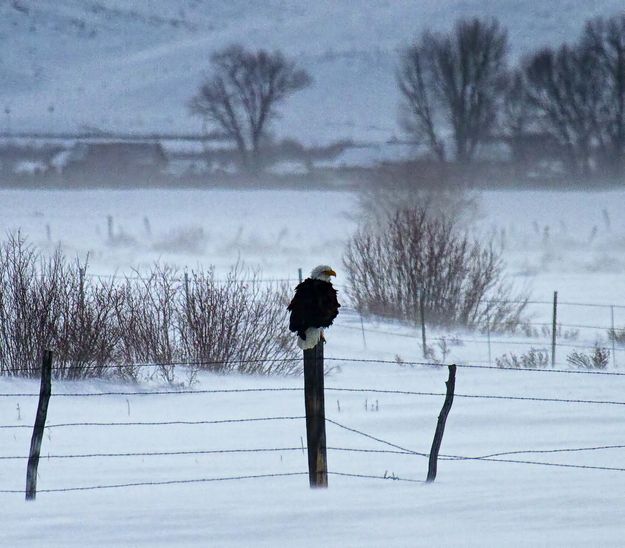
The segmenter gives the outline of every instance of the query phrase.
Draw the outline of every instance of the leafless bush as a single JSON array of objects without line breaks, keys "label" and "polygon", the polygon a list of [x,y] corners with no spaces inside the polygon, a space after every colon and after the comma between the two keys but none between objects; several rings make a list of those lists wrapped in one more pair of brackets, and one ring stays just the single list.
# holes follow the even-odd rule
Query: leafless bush
[{"label": "leafless bush", "polygon": [[431,219],[424,209],[401,209],[380,226],[366,225],[358,230],[348,243],[344,257],[344,265],[348,275],[348,294],[361,313],[388,315],[409,320],[418,318],[421,298],[428,324],[476,328],[489,322],[491,331],[514,329],[520,323],[527,301],[526,295],[515,295],[504,277],[502,257],[492,243],[484,245],[472,240],[445,217]]},{"label": "leafless bush", "polygon": [[204,230],[201,226],[187,226],[170,232],[155,242],[152,246],[154,250],[163,252],[180,253],[186,253],[199,254],[203,252],[206,244],[206,237]]},{"label": "leafless bush", "polygon": [[[272,374],[299,373],[295,341],[286,328],[288,324],[284,287],[262,285],[259,273],[249,272],[238,266],[231,271],[224,285],[215,280],[213,272],[194,274],[188,286],[176,270],[166,266],[155,265],[147,274],[138,273],[122,280],[99,281],[88,277],[87,263],[67,262],[59,249],[49,258],[44,257],[18,233],[0,244],[0,374],[35,376],[39,373],[43,350],[52,349],[55,356],[55,377],[75,379],[113,375],[136,380],[141,370],[139,364],[153,365],[155,372],[168,382],[175,382],[175,363],[195,363],[215,371]],[[190,381],[195,371],[190,365]]]},{"label": "leafless bush", "polygon": [[[60,311],[54,335],[56,377],[72,379],[106,376],[109,372],[109,367],[117,361],[121,331],[115,314],[123,304],[123,291],[111,280],[103,281],[86,278],[87,263],[81,264],[77,261],[74,266],[65,264],[62,271],[63,275],[58,286],[59,290],[59,307]],[[114,372],[123,376],[126,372],[121,368]]]},{"label": "leafless bush", "polygon": [[167,382],[173,382],[174,368],[171,363],[178,361],[182,358],[180,347],[176,338],[176,321],[180,295],[182,291],[181,284],[177,277],[177,271],[167,266],[157,265],[146,276],[136,272],[134,278],[127,277],[122,285],[123,293],[122,305],[117,309],[117,318],[121,330],[120,349],[122,363],[128,364],[137,363],[155,363],[160,374]]},{"label": "leafless bush", "polygon": [[[544,325],[537,327],[528,320],[520,323],[514,332],[519,332],[526,337],[531,338],[552,338],[552,327],[550,326]],[[579,337],[579,329],[573,328],[569,328],[565,329],[561,324],[557,324],[556,329],[556,335],[558,339],[571,340],[577,340]]]},{"label": "leafless bush", "polygon": [[52,345],[61,310],[60,305],[61,283],[63,276],[63,257],[57,249],[50,258],[44,259],[20,233],[9,234],[8,239],[0,244],[0,370],[3,374],[33,376],[39,371],[43,351]]},{"label": "leafless bush", "polygon": [[284,328],[288,323],[288,315],[284,301],[284,288],[261,283],[258,272],[246,272],[238,265],[231,270],[224,283],[216,282],[213,270],[203,273],[194,273],[189,284],[188,297],[182,308],[178,324],[184,354],[190,361],[200,363],[204,368],[219,371],[235,370],[239,372],[269,374],[286,374],[300,372],[300,363],[292,359],[296,356],[295,341]]},{"label": "leafless bush", "polygon": [[532,348],[526,353],[518,356],[513,353],[503,355],[495,360],[497,367],[504,368],[515,368],[536,369],[545,368],[550,364],[549,353],[545,350]]},{"label": "leafless bush", "polygon": [[576,351],[571,352],[567,357],[567,361],[571,366],[583,369],[606,369],[610,358],[610,351],[596,344],[592,352],[588,354]]},{"label": "leafless bush", "polygon": [[613,329],[608,329],[608,338],[609,340],[619,344],[625,344],[625,328],[617,328]]}]

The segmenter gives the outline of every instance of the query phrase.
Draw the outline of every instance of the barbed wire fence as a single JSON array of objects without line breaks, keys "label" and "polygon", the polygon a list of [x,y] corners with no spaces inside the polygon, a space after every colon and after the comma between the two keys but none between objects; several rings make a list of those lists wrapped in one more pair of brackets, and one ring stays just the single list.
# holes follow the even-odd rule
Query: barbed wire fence
[{"label": "barbed wire fence", "polygon": [[[586,454],[625,449],[625,444],[597,444],[591,445],[542,449],[530,448],[473,455],[443,453],[436,457],[441,461],[475,461],[527,466],[536,466],[593,471],[625,472],[625,467],[607,466],[591,463],[577,464],[536,459],[537,455]],[[50,461],[100,459],[176,457],[306,452],[307,448],[302,441],[300,446],[291,445],[256,447],[233,447],[202,449],[187,449],[67,453],[52,453],[42,457]],[[149,427],[160,431],[165,428],[202,425],[226,425],[293,422],[303,424],[306,416],[286,415],[242,417],[215,419],[132,421],[81,421],[45,424],[45,429],[128,429]],[[51,398],[102,398],[119,396],[150,397],[203,396],[220,394],[235,397],[258,393],[303,393],[303,387],[282,386],[210,389],[143,389],[100,391],[63,391],[63,385],[60,392],[51,392]],[[325,449],[329,452],[424,459],[431,458],[431,453],[415,450],[381,436],[330,417],[324,418],[325,422],[335,429],[332,437],[340,439],[339,432],[346,432],[378,445],[364,447],[328,444]],[[258,479],[270,479],[306,476],[306,471],[289,471],[165,480],[141,481],[59,487],[39,489],[38,493],[53,493],[152,486],[180,485]],[[485,393],[461,393],[453,393],[454,398],[464,399],[521,402],[530,404],[538,402],[553,405],[621,406],[625,406],[625,400],[567,398]],[[374,386],[339,386],[331,385],[324,388],[327,393],[338,393],[439,398],[446,397],[448,393],[383,388]],[[347,470],[328,470],[328,475],[356,479],[372,479],[414,483],[424,483],[421,479],[392,473],[368,474]],[[623,372],[546,369],[509,369],[518,373],[546,375],[563,374],[612,376],[617,378],[625,375]],[[331,362],[389,365],[396,362],[392,360],[325,357]],[[0,398],[39,398],[41,393],[31,392],[0,393]],[[408,362],[413,367],[441,368],[453,365],[432,362]],[[0,461],[21,461],[29,459],[30,455],[0,454]],[[458,363],[458,369],[485,369],[504,372],[502,368]],[[0,424],[0,431],[33,428],[27,424]],[[20,489],[10,489],[0,485],[0,493],[7,494],[25,493]],[[147,367],[151,364],[136,364]]]},{"label": "barbed wire fence", "polygon": [[[418,313],[414,321],[403,321],[390,316],[364,314],[346,301],[333,328],[361,331],[363,350],[367,350],[367,336],[372,335],[408,338],[417,341],[422,337],[423,361],[406,360],[397,355],[395,360],[368,358],[324,357],[330,363],[363,363],[417,367],[448,367],[446,345],[460,347],[468,343],[487,349],[488,359],[471,357],[470,362],[453,364],[459,368],[493,370],[543,374],[589,375],[622,377],[625,373],[616,370],[624,361],[625,327],[625,305],[559,301],[555,293],[553,301],[527,301],[528,305],[540,311],[530,320],[523,322],[524,336],[492,334],[486,324],[470,333],[464,332],[449,334],[435,330],[425,338],[427,319]],[[548,449],[525,449],[477,455],[442,454],[436,456],[443,461],[473,461],[621,472],[625,472],[625,468],[587,464],[575,464],[516,458],[511,456],[601,452],[625,448],[618,444],[598,444],[579,447],[559,447]],[[301,446],[287,446],[180,450],[96,452],[48,454],[45,458],[51,460],[69,460],[198,456],[267,453],[305,452],[308,448],[302,441]],[[306,417],[301,415],[278,415],[238,418],[159,421],[129,421],[125,422],[83,421],[46,424],[44,429],[79,428],[95,429],[151,427],[156,429],[194,425],[233,425],[247,423],[299,421],[303,423]],[[159,396],[227,394],[233,396],[258,392],[301,392],[303,388],[285,387],[264,388],[135,390],[51,393],[53,398],[97,398],[109,396],[131,396],[142,397]],[[327,445],[327,451],[360,454],[379,454],[391,456],[430,458],[430,453],[419,452],[374,434],[324,416],[324,421],[338,431],[348,432],[385,447],[350,447],[343,445]],[[248,474],[155,481],[148,481],[38,489],[40,493],[66,492],[154,485],[170,485],[298,476],[306,476],[308,471],[279,473]],[[624,400],[568,398],[479,393],[454,393],[455,398],[464,399],[525,402],[529,404],[538,402],[558,405],[625,406]],[[556,348],[591,351],[599,347],[611,349],[612,370],[607,370],[606,363],[596,368],[574,368],[568,360],[566,369],[555,358]],[[494,347],[529,349],[538,348],[551,356],[551,362],[535,368],[511,366],[493,356]],[[441,398],[449,395],[443,392],[396,390],[377,387],[325,386],[325,392],[381,394],[392,396],[432,397]],[[327,474],[349,478],[362,478],[423,483],[421,479],[390,474],[364,474],[351,471],[328,470]],[[561,309],[579,307],[591,312],[587,321],[567,323]],[[198,362],[180,361],[163,363],[135,363],[131,367],[184,366],[206,366],[217,362]],[[254,279],[254,283],[293,285],[302,279],[301,268],[297,277]],[[139,276],[87,274],[93,279],[143,279]],[[41,397],[40,393],[0,393],[0,398]],[[17,461],[29,459],[30,455],[0,454],[1,461]],[[27,424],[0,424],[0,430],[31,429]],[[433,342],[441,346],[440,356],[435,356],[431,349]],[[0,485],[0,493],[24,493],[18,489],[3,489]],[[187,272],[176,282],[189,284]],[[215,283],[233,283],[226,279],[214,279]],[[347,287],[335,284],[345,295]],[[550,319],[545,309],[554,313]],[[124,364],[109,367],[128,367]],[[623,341],[618,335],[624,332]]]}]

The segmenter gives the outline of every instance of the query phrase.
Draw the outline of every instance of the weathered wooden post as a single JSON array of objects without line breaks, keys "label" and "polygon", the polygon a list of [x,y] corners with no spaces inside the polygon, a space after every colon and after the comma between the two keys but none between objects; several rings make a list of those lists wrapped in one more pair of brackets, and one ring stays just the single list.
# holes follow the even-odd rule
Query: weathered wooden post
[{"label": "weathered wooden post", "polygon": [[425,314],[424,297],[424,292],[423,288],[419,288],[419,306],[421,326],[421,330],[423,351],[423,355],[424,359],[427,359],[428,355],[426,340]]},{"label": "weathered wooden post", "polygon": [[310,488],[328,486],[326,441],[325,422],[324,387],[324,376],[323,341],[320,341],[314,348],[304,350],[304,383],[306,418],[309,476]]},{"label": "weathered wooden post", "polygon": [[455,384],[456,364],[449,365],[449,377],[446,383],[446,395],[444,403],[440,413],[438,419],[432,446],[429,457],[429,464],[426,482],[434,482],[437,472],[437,460],[444,432],[446,421],[453,402]]},{"label": "weathered wooden post", "polygon": [[611,305],[611,328],[612,338],[611,336],[612,342],[612,347],[613,367],[615,368],[617,367],[616,356],[615,344],[616,334],[614,316],[614,305]]},{"label": "weathered wooden post", "polygon": [[44,351],[41,370],[41,380],[39,401],[33,431],[27,468],[26,485],[26,489],[25,496],[26,500],[34,500],[36,496],[37,472],[41,446],[47,414],[48,405],[51,393],[52,352],[48,350]]},{"label": "weathered wooden post", "polygon": [[491,340],[490,315],[487,315],[487,334],[488,356],[488,365],[491,366],[492,364],[492,359]]},{"label": "weathered wooden post", "polygon": [[185,304],[186,310],[188,313],[189,307],[189,276],[187,271],[185,271],[184,274],[184,282],[185,300]]},{"label": "weathered wooden post", "polygon": [[551,365],[553,369],[555,367],[556,351],[556,341],[557,319],[557,306],[558,292],[554,290],[553,305],[552,332],[552,342]]}]

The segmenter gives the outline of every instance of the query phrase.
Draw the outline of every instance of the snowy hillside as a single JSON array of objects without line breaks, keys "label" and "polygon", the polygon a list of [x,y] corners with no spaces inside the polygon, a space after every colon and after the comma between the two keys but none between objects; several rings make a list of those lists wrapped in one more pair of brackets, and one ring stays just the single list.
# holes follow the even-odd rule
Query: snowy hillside
[{"label": "snowy hillside", "polygon": [[515,0],[501,0],[485,3],[478,0],[409,0],[309,1],[191,0],[172,2],[161,0],[42,0],[9,0],[0,3],[0,41],[3,45],[0,60],[0,128],[15,130],[75,130],[87,127],[109,130],[158,131],[200,130],[199,121],[189,117],[185,105],[204,75],[210,51],[237,41],[251,47],[279,48],[294,57],[313,74],[314,85],[290,100],[276,133],[282,136],[292,136],[306,143],[325,143],[343,138],[384,141],[398,134],[396,119],[397,92],[393,76],[397,49],[425,28],[446,29],[460,16],[497,16],[509,30],[513,56],[545,43],[558,43],[575,37],[586,19],[596,15],[610,15],[622,8],[622,0],[525,2],[521,11]]}]

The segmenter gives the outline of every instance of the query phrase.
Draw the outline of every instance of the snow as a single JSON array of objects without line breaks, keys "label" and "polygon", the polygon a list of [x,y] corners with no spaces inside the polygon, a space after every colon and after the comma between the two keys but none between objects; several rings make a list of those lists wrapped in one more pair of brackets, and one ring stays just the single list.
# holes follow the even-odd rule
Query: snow
[{"label": "snow", "polygon": [[588,17],[613,15],[622,9],[622,0],[526,2],[520,10],[518,0],[507,0],[485,3],[479,0],[431,0],[416,2],[409,0],[363,0],[343,4],[330,0],[311,2],[304,0],[250,2],[246,0],[187,0],[183,2],[151,1],[147,2],[62,0],[42,2],[18,0],[0,4],[0,36],[11,41],[0,64],[3,87],[0,93],[0,106],[11,111],[2,120],[2,129],[30,131],[76,131],[87,126],[117,131],[201,131],[201,121],[188,115],[186,105],[207,72],[210,52],[233,43],[283,50],[311,72],[315,84],[289,100],[274,131],[278,137],[291,136],[306,144],[321,144],[349,138],[359,141],[385,142],[397,134],[398,95],[394,77],[398,50],[415,39],[422,29],[446,30],[457,17],[498,17],[509,30],[513,59],[543,44],[557,44],[575,39]]},{"label": "snow", "polygon": [[[303,418],[290,420],[209,424],[49,428],[44,436],[36,502],[26,504],[21,493],[0,494],[4,510],[2,541],[8,546],[288,546],[618,546],[622,544],[621,504],[625,478],[622,471],[471,460],[440,460],[435,484],[329,475],[329,490],[309,490],[302,444],[306,432]],[[215,264],[220,274],[239,258],[263,269],[263,276],[296,279],[298,269],[326,262],[336,267],[339,287],[343,285],[340,259],[344,243],[356,226],[356,196],[346,192],[312,191],[4,191],[0,191],[0,232],[18,227],[46,251],[61,242],[69,255],[90,253],[92,273],[109,274],[147,265],[159,258],[180,267]],[[442,455],[479,456],[502,452],[623,445],[622,410],[625,377],[459,367],[456,391],[441,450]],[[505,255],[513,282],[532,286],[535,300],[548,302],[557,289],[560,301],[624,305],[622,249],[625,233],[625,192],[508,192],[483,192],[477,231],[481,235],[506,231]],[[326,411],[328,419],[416,452],[428,453],[445,389],[446,368],[395,364],[422,360],[419,329],[397,322],[364,320],[364,340],[359,317],[346,307],[327,333]],[[47,423],[98,422],[204,421],[304,415],[302,379],[203,374],[191,387],[196,393],[65,397],[61,394],[177,390],[149,377],[136,386],[103,381],[54,383]],[[424,480],[428,459],[415,455],[330,450],[329,472]],[[2,424],[32,425],[37,399],[17,394],[39,392],[36,380],[0,378],[0,400]],[[620,468],[625,454],[623,447],[562,453],[519,453],[502,459]],[[428,330],[429,339],[461,337],[466,343],[452,346],[447,360],[469,365],[488,365],[486,336]],[[77,458],[59,459],[53,455],[108,453],[199,451],[281,447],[273,452]],[[328,422],[327,441],[330,448],[393,449]],[[609,309],[560,305],[563,323],[609,326]],[[301,475],[46,493],[47,489],[293,473]],[[0,429],[1,456],[27,456],[31,429]],[[0,490],[23,490],[26,459],[1,460]],[[492,356],[550,343],[543,337],[512,344],[523,337],[497,337],[492,342]],[[473,398],[461,395],[480,395],[612,401],[619,404],[579,403]],[[126,234],[125,245],[108,241],[105,216],[113,215],[116,235]],[[199,245],[177,249],[180,234],[201,234]],[[550,304],[534,305],[535,322],[550,318]],[[296,389],[287,391],[201,393],[202,391],[278,388]],[[597,331],[582,330],[576,344],[590,344]],[[567,368],[564,339],[558,354],[558,368]],[[379,392],[373,390],[435,393],[430,396]],[[616,309],[617,326],[625,324],[625,309]],[[150,219],[151,235],[146,234],[143,217]],[[621,368],[625,362],[622,347],[617,355]],[[46,241],[46,225],[50,226],[53,242]],[[544,239],[544,225],[551,226],[549,240]],[[187,382],[184,370],[178,370],[179,382]],[[343,392],[338,388],[359,388],[363,392]],[[388,364],[357,360],[387,360]]]}]

